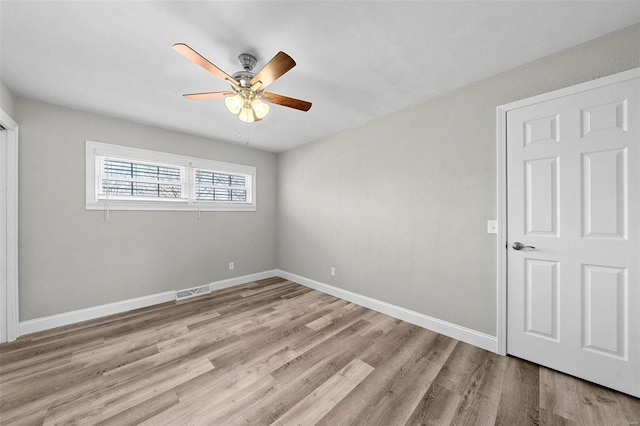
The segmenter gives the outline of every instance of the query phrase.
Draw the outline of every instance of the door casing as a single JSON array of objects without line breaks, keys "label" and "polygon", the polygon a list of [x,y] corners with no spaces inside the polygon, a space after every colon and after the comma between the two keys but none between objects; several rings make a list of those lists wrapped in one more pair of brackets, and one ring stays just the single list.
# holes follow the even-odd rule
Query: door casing
[{"label": "door casing", "polygon": [[630,70],[600,78],[543,94],[502,105],[497,107],[497,121],[496,125],[497,143],[497,190],[498,194],[497,219],[498,224],[497,247],[497,296],[496,329],[496,354],[507,355],[507,284],[508,280],[507,259],[507,232],[508,228],[507,201],[507,111],[562,97],[604,86],[629,80],[640,77],[640,67]]},{"label": "door casing", "polygon": [[0,125],[5,128],[2,148],[3,152],[0,185],[0,195],[4,200],[5,213],[1,217],[4,223],[3,228],[6,239],[3,243],[1,261],[4,267],[2,271],[3,275],[0,285],[4,287],[1,292],[4,297],[0,300],[0,313],[4,315],[2,323],[3,330],[0,334],[0,343],[4,340],[11,342],[19,337],[19,308],[18,273],[18,125],[0,108]]}]

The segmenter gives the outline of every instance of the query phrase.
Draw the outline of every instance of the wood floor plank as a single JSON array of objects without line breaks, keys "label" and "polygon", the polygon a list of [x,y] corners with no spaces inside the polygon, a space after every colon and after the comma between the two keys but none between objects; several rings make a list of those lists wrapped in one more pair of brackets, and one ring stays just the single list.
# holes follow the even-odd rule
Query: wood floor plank
[{"label": "wood floor plank", "polygon": [[615,398],[619,401],[621,406],[630,425],[636,426],[640,426],[640,404],[638,399],[631,396],[618,393],[614,393]]},{"label": "wood floor plank", "polygon": [[[407,365],[412,365],[428,351],[428,339],[435,339],[435,333],[411,325],[412,333],[408,334],[408,338],[401,340],[402,344],[397,344],[397,340],[389,338],[390,348],[385,352],[386,358],[382,361],[376,360],[375,370],[357,387],[323,418],[318,424],[323,425],[334,425],[343,422],[350,424],[369,424],[377,421],[372,408],[380,404],[384,404],[389,396],[394,396],[391,388],[397,375],[404,373],[403,368]],[[403,398],[400,394],[395,396]],[[362,360],[366,362],[363,356]]]},{"label": "wood floor plank", "polygon": [[367,319],[371,322],[371,326],[362,332],[365,334],[377,334],[384,335],[390,332],[396,328],[402,321],[385,315],[378,315],[375,313],[377,315],[370,315]]},{"label": "wood floor plank", "polygon": [[179,403],[178,397],[172,389],[152,397],[141,403],[119,412],[113,416],[95,424],[102,426],[112,426],[139,425],[144,421],[174,406]]},{"label": "wood floor plank", "polygon": [[358,419],[355,424],[365,425],[370,424],[372,419],[381,424],[396,425],[406,424],[409,420],[414,409],[428,390],[433,380],[436,376],[441,366],[432,362],[425,358],[416,359],[412,365],[403,368],[390,383],[385,386],[385,392],[382,399],[376,400],[368,415],[367,419]]},{"label": "wood floor plank", "polygon": [[472,378],[474,373],[485,360],[489,356],[488,352],[462,342],[459,342],[449,356],[434,382],[461,395],[466,391],[471,384]]},{"label": "wood floor plank", "polygon": [[235,370],[219,368],[190,382],[176,388],[180,403],[146,422],[148,424],[157,424],[161,422],[167,424],[188,424],[192,418],[197,418],[201,423],[217,421],[218,416],[233,415],[226,406],[237,407],[236,401],[248,394],[264,397],[263,392],[257,389],[267,392],[275,385],[275,381],[267,372],[295,358],[297,354],[284,347],[264,358],[259,358],[265,354],[258,354],[254,360],[243,364],[243,368]]},{"label": "wood floor plank", "polygon": [[0,387],[0,392],[2,403],[2,408],[0,408],[0,424],[4,425],[18,424],[36,424],[43,425],[48,408],[57,405],[62,401],[74,399],[100,388],[102,386],[103,380],[101,376],[94,376],[90,378],[56,390],[51,392],[43,393],[36,392],[37,386],[28,388],[34,392],[27,397],[16,404],[9,404],[5,405],[5,396],[7,391],[4,387]]},{"label": "wood floor plank", "polygon": [[539,369],[537,365],[515,358],[508,358],[507,365],[500,400],[499,408],[495,423],[504,426],[519,425],[523,426],[532,425],[538,425],[540,421],[539,414]]},{"label": "wood floor plank", "polygon": [[640,400],[512,357],[503,357],[277,277],[247,283],[178,302],[169,302],[21,337],[15,342],[0,345],[0,425],[102,424],[109,425],[233,425],[306,424],[336,425],[351,424],[389,426],[404,425],[607,425],[640,425]]},{"label": "wood floor plank", "polygon": [[[288,383],[298,377],[313,366],[331,359],[333,360],[331,367],[338,371],[354,358],[359,351],[373,343],[371,340],[358,336],[358,332],[369,323],[364,320],[359,320],[343,330],[328,339],[324,340],[312,348],[303,353],[293,361],[286,364],[275,370],[271,373],[274,378],[283,383]],[[342,345],[346,345],[340,351],[336,351],[336,347],[340,347]],[[340,361],[344,365],[337,366]],[[297,349],[296,352],[301,353]],[[340,357],[339,361],[336,357]]]},{"label": "wood floor plank", "polygon": [[[0,378],[0,387],[5,383],[31,375],[67,364],[71,362],[73,354],[71,353],[53,353],[48,357],[42,357],[39,362],[35,363],[28,358],[20,361],[13,362],[11,368],[1,369]],[[0,365],[3,365],[2,361],[0,359]]]},{"label": "wood floor plank", "polygon": [[546,410],[547,417],[553,417],[551,414],[561,417],[569,421],[577,424],[580,420],[580,413],[581,409],[577,392],[577,379],[567,375],[558,374],[554,371],[543,367],[539,369],[540,387],[540,408]]},{"label": "wood floor plank", "polygon": [[211,363],[205,360],[198,359],[191,362],[175,362],[146,372],[141,376],[131,377],[125,381],[106,386],[72,400],[67,400],[48,409],[44,425],[66,424],[79,422],[93,424],[103,421],[135,406],[144,403],[158,394],[172,389],[178,385],[213,369]]},{"label": "wood floor plank", "polygon": [[282,416],[277,419],[272,425],[283,426],[291,424],[315,424],[328,412],[368,376],[375,368],[363,362],[356,358],[319,386],[311,393],[301,400]]},{"label": "wood floor plank", "polygon": [[[208,406],[206,410],[196,416],[202,424],[213,425],[229,425],[235,422],[243,423],[247,421],[239,414],[248,406],[267,398],[272,394],[280,390],[281,385],[270,376],[266,375],[257,381],[243,388],[239,389],[230,395],[225,399],[216,404]],[[185,419],[192,419],[194,416],[192,412],[186,412]]]},{"label": "wood floor plank", "polygon": [[464,390],[463,398],[459,407],[452,425],[460,425],[462,426],[470,424],[491,425],[495,424],[504,377],[504,372],[506,369],[507,358],[490,353],[474,371],[471,376],[468,387]]},{"label": "wood floor plank", "polygon": [[191,345],[181,347],[172,351],[158,351],[156,346],[154,346],[155,352],[145,357],[141,357],[132,362],[124,363],[113,368],[104,369],[103,376],[106,385],[115,384],[143,375],[147,372],[156,370],[172,363],[187,361],[194,357],[194,352],[199,354],[198,350],[205,352],[211,349],[211,342],[202,343],[198,340],[194,340]]},{"label": "wood floor plank", "polygon": [[[367,321],[362,320],[355,323],[335,336],[280,367],[274,370],[271,374],[282,386],[279,391],[260,401],[241,413],[242,417],[251,424],[271,424],[314,390],[354,359],[363,348],[371,344],[370,340],[358,337],[359,330],[366,325]],[[337,347],[341,346],[342,350],[336,351]]]},{"label": "wood floor plank", "polygon": [[73,340],[69,339],[59,342],[50,342],[44,345],[34,343],[34,347],[25,347],[0,354],[0,364],[7,367],[3,371],[11,371],[29,364],[33,364],[48,360],[60,356],[64,356],[79,350],[102,345],[104,342],[104,338],[85,335],[78,337]]},{"label": "wood floor plank", "polygon": [[564,417],[560,416],[553,412],[540,407],[539,413],[540,423],[538,424],[545,426],[575,426],[579,424]]},{"label": "wood floor plank", "polygon": [[102,382],[100,367],[92,366],[88,367],[82,363],[70,363],[59,367],[54,368],[34,374],[3,384],[2,389],[2,401],[0,405],[0,411],[4,411],[18,405],[24,404],[65,388],[77,386],[81,383],[87,381],[92,381],[92,378],[99,376]]},{"label": "wood floor plank", "polygon": [[417,405],[406,423],[408,425],[448,425],[452,423],[455,417],[457,410],[461,403],[463,396],[441,385],[433,383]]},{"label": "wood floor plank", "polygon": [[335,320],[357,309],[357,305],[352,304],[346,301],[340,300],[339,299],[329,305],[328,307],[331,308],[331,312],[317,319],[306,324],[306,326],[316,331],[328,326],[335,322]]},{"label": "wood floor plank", "polygon": [[[433,333],[428,333],[422,341],[422,344],[418,350],[412,351],[409,358],[404,359],[401,366],[392,379],[380,385],[379,391],[382,398],[372,401],[373,406],[368,412],[366,417],[360,417],[355,424],[365,424],[370,423],[372,419],[382,424],[404,424],[408,422],[414,410],[431,387],[433,381],[442,367],[442,363],[446,360],[457,344],[455,340]],[[381,364],[378,368],[385,371],[390,368]]]},{"label": "wood floor plank", "polygon": [[579,423],[590,426],[601,425],[627,425],[631,423],[626,417],[625,413],[620,403],[614,396],[610,390],[602,387],[579,380],[576,383],[578,398],[581,404],[580,418]]},{"label": "wood floor plank", "polygon": [[[390,332],[378,340],[379,344],[374,347],[370,347],[366,352],[362,354],[361,359],[365,362],[375,367],[387,361],[389,357],[395,355],[400,348],[413,338],[420,330],[420,328],[414,325],[405,322],[401,322]],[[425,338],[429,337],[429,334],[424,334]]]},{"label": "wood floor plank", "polygon": [[[366,308],[358,307],[354,311],[336,318],[331,324],[324,327],[319,331],[316,332],[306,327],[305,328],[314,332],[308,334],[303,338],[299,339],[291,345],[292,349],[300,353],[305,353],[341,333],[355,324],[360,322],[360,333],[367,329],[370,324],[369,319],[366,314]],[[372,336],[361,336],[370,339],[375,338]]]}]

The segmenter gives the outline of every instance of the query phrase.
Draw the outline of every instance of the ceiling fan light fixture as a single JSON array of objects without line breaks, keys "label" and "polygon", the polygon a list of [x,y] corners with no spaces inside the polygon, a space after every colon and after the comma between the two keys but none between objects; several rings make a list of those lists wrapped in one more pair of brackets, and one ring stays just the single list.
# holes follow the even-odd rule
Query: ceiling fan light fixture
[{"label": "ceiling fan light fixture", "polygon": [[240,94],[236,94],[236,95],[226,97],[225,100],[225,104],[228,110],[234,115],[239,113],[244,104],[244,101]]},{"label": "ceiling fan light fixture", "polygon": [[248,106],[244,105],[246,106],[242,107],[238,116],[239,119],[244,122],[249,123],[256,121],[256,117],[253,110],[250,105]]},{"label": "ceiling fan light fixture", "polygon": [[270,108],[268,104],[263,102],[262,101],[258,99],[254,99],[251,104],[252,109],[254,110],[255,114],[258,119],[263,119],[269,112]]}]

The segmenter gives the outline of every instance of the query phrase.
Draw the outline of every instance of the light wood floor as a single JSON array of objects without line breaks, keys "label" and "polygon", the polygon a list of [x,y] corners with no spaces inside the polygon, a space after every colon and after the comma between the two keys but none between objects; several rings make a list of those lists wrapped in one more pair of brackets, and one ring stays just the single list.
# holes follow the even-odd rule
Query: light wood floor
[{"label": "light wood floor", "polygon": [[13,343],[0,345],[0,424],[16,424],[209,425],[298,425],[415,425],[528,425],[533,424],[638,425],[640,420],[640,400],[510,357],[503,357],[284,280],[277,277],[217,292],[189,301],[165,304],[22,337]]}]

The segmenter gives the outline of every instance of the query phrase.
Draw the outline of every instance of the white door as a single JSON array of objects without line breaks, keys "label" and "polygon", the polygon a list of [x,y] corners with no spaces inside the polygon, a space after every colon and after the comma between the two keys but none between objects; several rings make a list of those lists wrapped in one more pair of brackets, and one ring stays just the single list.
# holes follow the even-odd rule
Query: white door
[{"label": "white door", "polygon": [[639,107],[640,81],[636,72],[634,79],[600,86],[591,83],[588,89],[507,111],[507,299],[507,353],[640,397],[640,111]]}]

